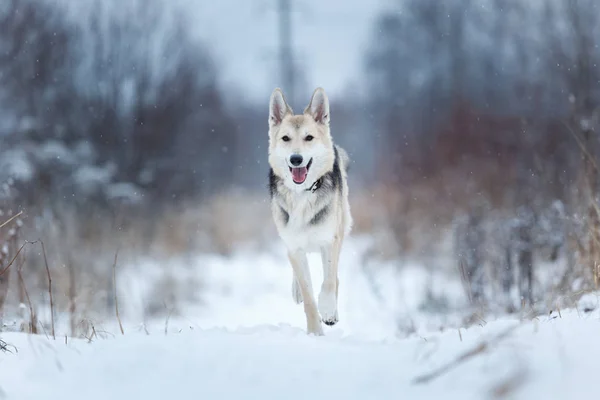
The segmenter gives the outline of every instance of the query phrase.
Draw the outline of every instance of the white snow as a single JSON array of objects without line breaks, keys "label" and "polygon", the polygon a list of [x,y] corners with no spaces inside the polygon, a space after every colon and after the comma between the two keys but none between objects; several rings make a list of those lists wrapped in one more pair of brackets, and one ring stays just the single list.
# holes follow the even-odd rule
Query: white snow
[{"label": "white snow", "polygon": [[[184,317],[203,327],[224,327],[230,329],[266,324],[283,323],[304,328],[305,321],[302,306],[295,304],[292,297],[292,271],[282,244],[277,239],[268,250],[239,249],[230,256],[208,255],[165,262],[151,259],[137,260],[134,268],[124,270],[119,279],[119,298],[127,299],[122,303],[126,315],[137,322],[143,320],[142,306],[158,297],[154,289],[162,279],[174,280],[178,289],[175,300]],[[464,307],[465,298],[458,274],[430,274],[421,267],[408,263],[400,268],[396,262],[378,265],[370,274],[364,271],[370,265],[365,259],[365,253],[372,239],[352,236],[346,241],[341,254],[339,300],[340,323],[327,331],[356,335],[369,339],[381,339],[396,335],[399,327],[410,327],[420,333],[457,323],[456,315],[424,315],[420,308],[425,302],[428,288],[441,298],[446,298],[453,309]],[[320,255],[308,254],[316,300],[323,277]],[[195,288],[200,299],[189,293]],[[186,289],[188,282],[195,286]]]},{"label": "white snow", "polygon": [[[462,340],[456,330],[424,336],[370,342],[359,337],[332,335],[321,337],[306,336],[302,329],[286,325],[262,325],[234,330],[188,328],[179,333],[164,334],[159,330],[149,330],[149,334],[133,332],[92,341],[72,340],[65,344],[63,337],[54,341],[41,336],[33,337],[22,334],[6,334],[3,340],[17,347],[19,353],[2,355],[0,362],[0,397],[7,399],[58,399],[62,400],[194,398],[225,399],[371,399],[477,399],[492,398],[495,392],[509,390],[508,397],[516,399],[556,399],[589,398],[594,391],[600,348],[597,338],[600,325],[598,315],[582,315],[563,313],[562,318],[544,318],[533,322],[499,321],[461,331]],[[415,377],[431,372],[474,348],[513,324],[519,325],[514,333],[428,383],[415,383]]]},{"label": "white snow", "polygon": [[[520,320],[516,318],[488,319],[467,329],[435,329],[449,321],[431,320],[418,308],[425,293],[424,285],[433,286],[437,295],[449,297],[450,303],[459,302],[460,284],[440,276],[432,279],[411,265],[399,269],[383,265],[373,279],[362,273],[365,241],[351,238],[342,252],[340,286],[340,323],[333,328],[325,327],[325,337],[306,336],[302,307],[293,302],[291,292],[292,272],[279,245],[272,251],[240,250],[229,257],[212,255],[178,260],[160,270],[148,260],[122,272],[119,278],[119,291],[126,334],[121,335],[114,321],[97,321],[92,339],[65,339],[60,327],[57,339],[14,333],[2,333],[2,339],[17,349],[0,354],[0,399],[95,400],[140,398],[146,400],[173,398],[224,399],[465,399],[507,398],[514,399],[555,399],[592,398],[597,389],[594,379],[600,357],[600,311],[556,310],[544,317]],[[200,299],[191,296],[177,299],[180,316],[147,321],[135,310],[152,296],[152,283],[166,271],[174,278],[198,288]],[[448,364],[453,365],[446,372],[426,383],[415,383],[417,377],[434,372]],[[309,258],[316,290],[321,282],[318,255]],[[415,334],[398,333],[406,318],[411,319]],[[454,361],[484,343],[490,343],[462,362]],[[598,304],[597,295],[589,294],[584,302]],[[514,329],[502,339],[494,339],[508,329]]]}]

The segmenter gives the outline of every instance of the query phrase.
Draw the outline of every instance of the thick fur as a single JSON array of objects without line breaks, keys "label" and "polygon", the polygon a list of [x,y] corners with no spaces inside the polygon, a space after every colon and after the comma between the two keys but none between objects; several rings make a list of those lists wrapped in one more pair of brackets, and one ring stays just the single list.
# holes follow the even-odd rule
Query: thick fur
[{"label": "thick fur", "polygon": [[[292,285],[292,296],[297,303],[304,302],[308,334],[323,335],[321,321],[330,326],[338,322],[337,302],[339,281],[337,276],[339,256],[344,237],[349,234],[352,224],[348,195],[347,175],[349,159],[347,153],[333,142],[330,131],[329,101],[323,89],[317,88],[313,94],[311,101],[302,115],[295,115],[286,102],[282,92],[276,88],[271,96],[269,118],[269,162],[270,166],[269,183],[272,213],[277,230],[288,250],[289,259],[294,271],[294,279]],[[318,300],[318,310],[313,294],[310,273],[306,256],[307,252],[320,252],[322,257],[324,278]],[[299,184],[292,179],[290,155],[301,155],[303,160],[301,166],[309,166],[305,181]]]}]

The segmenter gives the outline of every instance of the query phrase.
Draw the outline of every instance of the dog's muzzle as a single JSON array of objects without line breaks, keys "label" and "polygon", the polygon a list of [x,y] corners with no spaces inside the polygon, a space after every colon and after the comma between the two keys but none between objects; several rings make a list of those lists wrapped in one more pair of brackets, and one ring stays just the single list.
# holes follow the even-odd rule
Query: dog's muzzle
[{"label": "dog's muzzle", "polygon": [[[307,177],[310,167],[312,163],[312,158],[305,167],[298,167],[302,162],[302,156],[298,155],[292,155],[290,158],[290,162],[295,167],[289,167],[292,174],[292,178],[295,184],[300,184],[304,183]],[[298,163],[298,158],[294,159],[296,156],[300,158]]]}]

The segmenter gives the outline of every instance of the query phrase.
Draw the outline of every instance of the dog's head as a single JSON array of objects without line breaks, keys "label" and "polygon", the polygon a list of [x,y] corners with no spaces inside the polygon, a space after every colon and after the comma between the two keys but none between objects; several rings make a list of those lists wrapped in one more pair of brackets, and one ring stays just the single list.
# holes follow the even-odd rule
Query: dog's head
[{"label": "dog's head", "polygon": [[310,102],[302,115],[295,115],[287,103],[281,90],[275,88],[270,99],[269,126],[269,162],[275,174],[284,180],[285,184],[292,189],[303,190],[308,188],[323,175],[332,169],[334,161],[334,150],[329,125],[330,118],[328,97],[322,88],[317,88],[314,92]]}]

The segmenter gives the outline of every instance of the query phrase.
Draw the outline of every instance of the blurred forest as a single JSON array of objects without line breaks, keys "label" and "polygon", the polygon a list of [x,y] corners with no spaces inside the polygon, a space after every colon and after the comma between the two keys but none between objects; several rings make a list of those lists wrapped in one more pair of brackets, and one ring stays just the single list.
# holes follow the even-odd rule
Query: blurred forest
[{"label": "blurred forest", "polygon": [[[386,203],[388,212],[397,216],[391,226],[401,251],[411,251],[417,224],[442,227],[452,223],[455,260],[474,303],[485,301],[486,286],[494,285],[509,298],[512,287],[517,286],[521,303],[530,303],[543,298],[543,288],[536,288],[535,270],[561,259],[563,263],[551,290],[569,291],[574,288],[597,287],[599,277],[598,260],[598,125],[600,114],[600,7],[592,0],[553,0],[525,3],[521,1],[460,1],[411,0],[402,2],[401,11],[382,14],[374,27],[373,46],[368,52],[367,78],[370,83],[370,106],[376,122],[379,159],[377,175],[387,188],[393,188]],[[421,251],[431,253],[433,243],[421,241]],[[405,218],[415,212],[415,219]]]},{"label": "blurred forest", "polygon": [[[556,301],[556,292],[567,298],[597,287],[600,278],[599,149],[600,99],[600,6],[596,0],[400,0],[386,4],[371,25],[358,87],[331,94],[333,136],[351,155],[351,201],[356,222],[355,234],[377,237],[371,254],[374,259],[414,259],[429,270],[446,269],[460,276],[472,306],[510,311]],[[28,303],[25,286],[47,303],[44,257],[63,267],[54,276],[57,308],[76,314],[113,308],[112,265],[117,250],[129,261],[137,254],[171,255],[199,251],[227,253],[246,241],[274,240],[266,202],[268,93],[276,86],[295,93],[293,107],[298,113],[304,105],[301,96],[310,92],[297,65],[296,88],[286,87],[281,73],[265,91],[264,102],[249,101],[241,91],[223,89],[219,84],[221,67],[208,46],[192,32],[194,22],[186,11],[161,0],[86,0],[71,8],[66,0],[3,0],[0,5],[0,197],[3,221],[24,211],[0,231],[2,267],[13,260],[15,265],[0,276],[0,315],[6,300],[9,281],[18,286],[13,304]],[[22,242],[44,239],[46,255],[36,243],[17,253]]]}]

